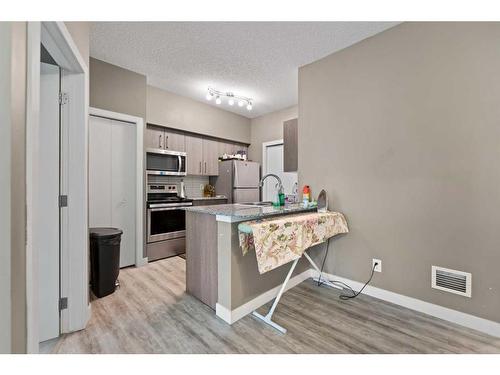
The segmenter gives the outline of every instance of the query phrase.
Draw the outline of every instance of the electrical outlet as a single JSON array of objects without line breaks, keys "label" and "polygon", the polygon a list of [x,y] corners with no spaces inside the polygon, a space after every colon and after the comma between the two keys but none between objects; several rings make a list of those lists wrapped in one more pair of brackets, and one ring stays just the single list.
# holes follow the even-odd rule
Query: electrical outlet
[{"label": "electrical outlet", "polygon": [[[379,259],[374,259],[376,258],[372,259],[372,269],[374,266],[374,271],[377,272],[382,272],[382,261]],[[375,264],[375,263],[377,263],[376,267]]]},{"label": "electrical outlet", "polygon": [[204,185],[202,184],[200,184],[200,191],[203,191],[204,189]]}]

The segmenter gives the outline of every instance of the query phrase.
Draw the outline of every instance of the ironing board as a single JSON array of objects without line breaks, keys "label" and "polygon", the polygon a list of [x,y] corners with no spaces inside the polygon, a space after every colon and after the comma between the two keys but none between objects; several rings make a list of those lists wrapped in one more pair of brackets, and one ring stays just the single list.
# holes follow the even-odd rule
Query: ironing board
[{"label": "ironing board", "polygon": [[[338,234],[348,232],[346,220],[341,213],[323,212],[318,213],[273,219],[261,220],[242,223],[238,226],[240,233],[240,244],[250,242],[255,249],[260,273],[263,273],[287,263],[293,258],[292,264],[271,307],[265,316],[253,310],[252,315],[280,332],[284,334],[287,330],[272,320],[274,312],[300,259],[305,257],[317,273],[313,280],[320,281],[321,270],[311,258],[307,252],[309,248],[325,242],[329,243],[329,239]],[[280,249],[276,249],[276,241],[264,234],[268,227],[272,227],[273,235],[277,238],[282,239],[293,238],[298,248],[290,249],[288,245],[283,243],[281,248],[288,252],[281,261],[269,267],[261,258],[263,249],[267,244],[268,250],[272,250],[273,260]],[[316,232],[311,232],[311,225],[315,224],[314,220],[318,221],[315,225],[328,225],[328,229],[322,228]],[[339,289],[343,289],[327,280],[321,279],[322,284]],[[265,241],[248,241],[249,237],[254,235]],[[297,241],[297,231],[301,237],[301,241]],[[248,248],[243,248],[243,253],[248,252]],[[273,249],[268,248],[275,245]]]}]

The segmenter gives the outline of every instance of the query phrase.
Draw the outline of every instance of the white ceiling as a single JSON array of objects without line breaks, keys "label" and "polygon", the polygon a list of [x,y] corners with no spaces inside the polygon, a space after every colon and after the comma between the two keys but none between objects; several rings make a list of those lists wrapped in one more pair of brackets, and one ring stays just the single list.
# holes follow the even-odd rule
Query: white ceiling
[{"label": "white ceiling", "polygon": [[298,68],[396,25],[396,22],[94,22],[91,29],[90,52],[92,57],[147,75],[148,84],[185,96],[214,105],[213,101],[208,103],[205,98],[207,87],[211,86],[219,91],[231,91],[237,95],[254,98],[254,107],[252,111],[223,103],[218,107],[252,118],[297,104],[298,90]]}]

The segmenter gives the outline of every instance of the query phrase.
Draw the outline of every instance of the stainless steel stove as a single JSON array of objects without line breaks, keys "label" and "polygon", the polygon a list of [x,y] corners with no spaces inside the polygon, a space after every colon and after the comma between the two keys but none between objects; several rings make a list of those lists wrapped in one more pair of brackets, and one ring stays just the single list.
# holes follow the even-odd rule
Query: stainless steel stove
[{"label": "stainless steel stove", "polygon": [[148,257],[150,261],[167,257],[181,254],[185,252],[185,212],[182,207],[192,206],[192,200],[184,198],[178,196],[177,186],[173,184],[148,184],[147,193],[147,237]]}]

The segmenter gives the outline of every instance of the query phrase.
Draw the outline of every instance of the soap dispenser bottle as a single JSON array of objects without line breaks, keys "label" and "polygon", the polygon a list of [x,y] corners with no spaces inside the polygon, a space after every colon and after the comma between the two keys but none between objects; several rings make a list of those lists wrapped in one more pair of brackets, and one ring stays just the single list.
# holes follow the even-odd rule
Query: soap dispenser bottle
[{"label": "soap dispenser bottle", "polygon": [[186,198],[185,184],[184,183],[183,179],[181,179],[180,186],[180,192],[179,194],[180,198]]}]

